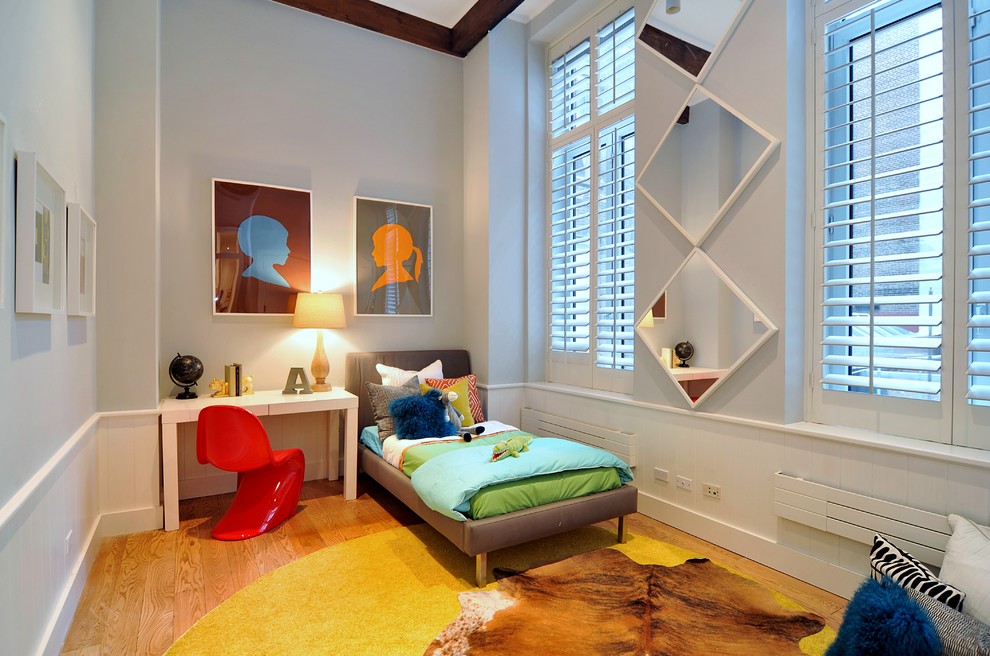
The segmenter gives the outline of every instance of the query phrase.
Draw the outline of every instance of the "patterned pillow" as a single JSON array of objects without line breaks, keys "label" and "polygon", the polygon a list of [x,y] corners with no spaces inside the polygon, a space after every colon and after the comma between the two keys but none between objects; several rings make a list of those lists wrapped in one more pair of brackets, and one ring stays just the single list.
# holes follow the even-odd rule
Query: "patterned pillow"
[{"label": "patterned pillow", "polygon": [[964,592],[939,579],[919,561],[879,534],[875,534],[873,546],[871,550],[870,559],[873,578],[877,580],[886,574],[902,587],[923,593],[957,610],[961,610],[966,596]]},{"label": "patterned pillow", "polygon": [[389,403],[398,398],[420,394],[418,377],[414,376],[402,386],[389,386],[366,382],[368,393],[378,430],[379,439],[383,440],[395,433],[394,421],[388,410]]},{"label": "patterned pillow", "polygon": [[[470,411],[470,415],[473,419],[473,423],[479,423],[485,421],[484,415],[477,389],[476,375],[471,374],[458,378],[426,378],[422,381],[427,385],[442,390],[447,390],[463,380],[467,380],[467,388],[468,390],[467,399]],[[461,413],[465,415],[465,421],[464,425],[468,425],[467,420],[468,413]]]},{"label": "patterned pillow", "polygon": [[[457,399],[450,404],[463,416],[461,421],[463,426],[471,426],[478,422],[473,417],[473,413],[469,401],[469,386],[466,378],[461,378],[455,383],[444,388],[436,388],[445,391],[450,391],[457,394]],[[420,383],[420,391],[425,394],[432,387],[424,383]]]},{"label": "patterned pillow", "polygon": [[442,367],[441,361],[439,359],[428,365],[418,372],[413,370],[404,370],[400,368],[386,365],[380,363],[376,364],[376,369],[382,379],[382,384],[389,386],[400,386],[406,383],[411,379],[415,377],[422,380],[428,377],[433,378],[443,378]]},{"label": "patterned pillow", "polygon": [[942,645],[942,653],[946,656],[990,656],[990,627],[961,612],[957,611],[929,596],[907,588],[906,593],[926,610],[936,629]]}]

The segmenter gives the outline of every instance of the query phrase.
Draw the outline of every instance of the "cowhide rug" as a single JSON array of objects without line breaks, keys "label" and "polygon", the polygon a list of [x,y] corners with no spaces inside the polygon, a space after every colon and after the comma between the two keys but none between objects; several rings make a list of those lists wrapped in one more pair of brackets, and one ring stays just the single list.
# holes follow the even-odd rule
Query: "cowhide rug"
[{"label": "cowhide rug", "polygon": [[461,613],[432,643],[425,654],[451,656],[460,654],[517,656],[521,654],[614,655],[620,654],[688,656],[698,654],[763,655],[801,654],[797,642],[822,630],[824,623],[818,615],[784,609],[767,587],[736,575],[704,559],[690,560],[678,566],[640,565],[616,550],[601,549],[502,579],[497,590],[460,593]]}]

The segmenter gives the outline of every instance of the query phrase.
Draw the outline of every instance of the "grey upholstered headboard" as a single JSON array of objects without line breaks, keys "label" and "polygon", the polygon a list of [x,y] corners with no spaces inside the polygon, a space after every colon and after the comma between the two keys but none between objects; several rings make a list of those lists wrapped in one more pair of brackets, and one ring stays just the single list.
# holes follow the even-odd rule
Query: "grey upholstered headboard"
[{"label": "grey upholstered headboard", "polygon": [[463,376],[471,373],[469,353],[465,350],[443,350],[393,351],[354,353],[347,353],[345,360],[345,389],[359,397],[358,429],[374,425],[374,417],[370,404],[365,382],[381,383],[381,378],[374,366],[378,363],[409,370],[420,370],[437,359],[441,359],[444,376],[449,378]]}]

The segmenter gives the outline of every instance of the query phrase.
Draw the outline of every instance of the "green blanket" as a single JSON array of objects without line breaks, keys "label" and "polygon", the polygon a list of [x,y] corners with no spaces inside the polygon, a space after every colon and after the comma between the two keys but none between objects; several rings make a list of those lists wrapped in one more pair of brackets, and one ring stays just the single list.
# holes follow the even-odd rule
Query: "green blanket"
[{"label": "green blanket", "polygon": [[518,430],[504,432],[467,442],[448,442],[416,445],[406,450],[403,457],[403,471],[409,475],[417,492],[430,508],[454,519],[477,519],[613,489],[632,478],[632,473],[624,463],[611,453],[576,442],[554,438],[534,438],[529,449],[519,457],[496,462],[491,461],[492,444],[516,436],[529,434]]}]

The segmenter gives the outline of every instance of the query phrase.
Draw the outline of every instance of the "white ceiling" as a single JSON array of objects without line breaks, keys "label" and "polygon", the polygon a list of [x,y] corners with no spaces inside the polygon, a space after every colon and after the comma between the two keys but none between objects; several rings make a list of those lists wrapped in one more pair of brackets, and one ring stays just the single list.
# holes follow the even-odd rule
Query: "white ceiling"
[{"label": "white ceiling", "polygon": [[681,0],[681,8],[678,13],[671,15],[666,14],[666,4],[664,0],[658,0],[647,22],[656,27],[683,40],[711,51],[718,45],[742,4],[742,0],[705,0],[701,2],[694,0]]},{"label": "white ceiling", "polygon": [[[474,5],[476,0],[375,0],[380,4],[385,5],[447,27],[453,27],[468,10]],[[526,24],[550,4],[553,0],[525,0],[509,17]]]}]

